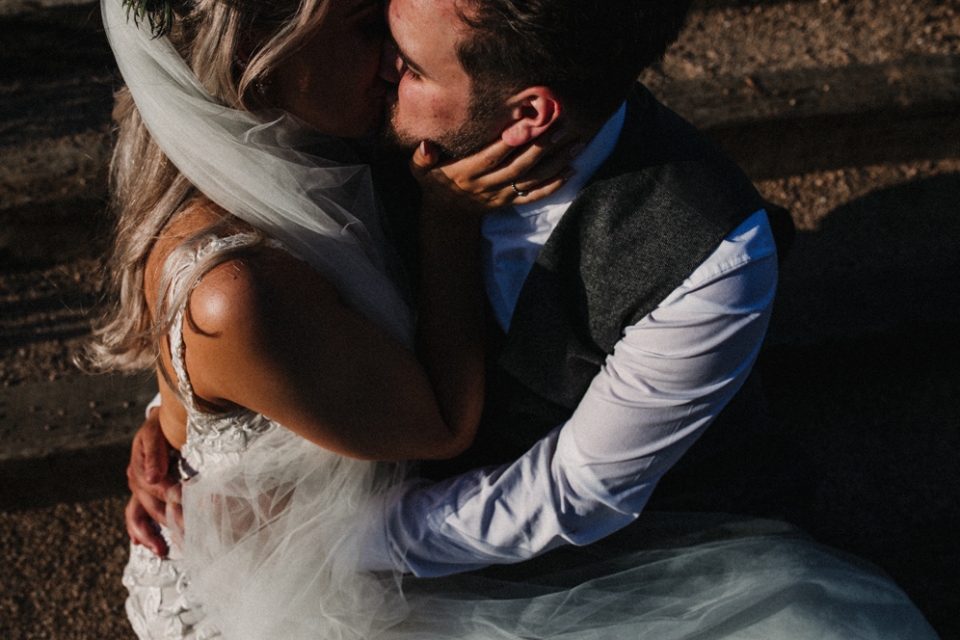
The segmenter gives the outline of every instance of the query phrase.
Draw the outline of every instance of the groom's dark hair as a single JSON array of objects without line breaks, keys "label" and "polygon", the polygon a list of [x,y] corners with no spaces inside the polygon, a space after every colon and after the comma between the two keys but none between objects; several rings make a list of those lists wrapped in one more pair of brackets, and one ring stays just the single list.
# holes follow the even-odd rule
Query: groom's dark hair
[{"label": "groom's dark hair", "polygon": [[544,85],[557,92],[573,118],[588,124],[601,124],[618,108],[643,69],[661,59],[668,45],[677,39],[692,0],[459,0],[460,16],[470,31],[458,48],[459,61],[472,80],[475,101],[494,103],[513,92],[528,86]]}]

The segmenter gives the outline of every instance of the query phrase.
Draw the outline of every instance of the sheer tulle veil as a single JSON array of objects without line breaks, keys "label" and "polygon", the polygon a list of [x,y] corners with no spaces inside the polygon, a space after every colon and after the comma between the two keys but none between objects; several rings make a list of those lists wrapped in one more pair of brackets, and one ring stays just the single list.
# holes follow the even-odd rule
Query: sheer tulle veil
[{"label": "sheer tulle veil", "polygon": [[206,91],[166,37],[153,38],[149,29],[137,27],[120,0],[102,0],[101,5],[105,30],[121,73],[148,130],[161,149],[194,186],[220,206],[279,241],[331,281],[348,304],[406,344],[412,344],[412,321],[409,307],[388,274],[386,255],[369,168],[363,164],[343,165],[302,150],[336,146],[339,141],[323,136],[284,112],[274,112],[268,118],[223,106]]}]

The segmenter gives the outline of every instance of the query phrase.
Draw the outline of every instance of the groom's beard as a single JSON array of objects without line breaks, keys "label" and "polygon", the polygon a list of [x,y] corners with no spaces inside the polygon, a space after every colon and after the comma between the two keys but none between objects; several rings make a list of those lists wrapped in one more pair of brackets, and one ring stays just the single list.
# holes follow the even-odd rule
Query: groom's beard
[{"label": "groom's beard", "polygon": [[[473,101],[470,106],[468,116],[460,129],[443,132],[428,141],[438,146],[444,159],[459,159],[475,154],[490,144],[494,139],[498,130],[497,126],[502,119],[503,105],[499,100],[495,105],[482,99]],[[396,115],[398,104],[395,100],[385,112],[385,121],[380,130],[381,143],[411,154],[423,139],[409,132],[396,127]]]}]

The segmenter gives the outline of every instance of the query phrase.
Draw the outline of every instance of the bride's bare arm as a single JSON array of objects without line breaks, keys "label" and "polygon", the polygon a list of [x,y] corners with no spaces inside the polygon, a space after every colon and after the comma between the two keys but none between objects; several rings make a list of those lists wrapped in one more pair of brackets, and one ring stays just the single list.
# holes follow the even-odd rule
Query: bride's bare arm
[{"label": "bride's bare arm", "polygon": [[[269,416],[323,446],[354,457],[384,459],[454,455],[472,441],[482,405],[483,375],[478,274],[476,265],[477,219],[449,218],[427,207],[422,218],[424,235],[435,240],[424,247],[424,297],[431,309],[422,312],[418,350],[425,365],[371,323],[344,306],[329,283],[283,251],[272,249],[221,265],[205,276],[190,298],[191,319],[184,326],[188,369],[196,394],[214,410],[245,406]],[[186,413],[164,378],[164,369],[173,378],[168,349],[163,345],[159,375],[162,405],[153,411],[136,436],[127,476],[133,494],[125,513],[130,539],[165,556],[166,544],[151,522],[167,523],[170,481],[147,472],[166,460],[166,442],[179,449],[185,437]],[[148,290],[156,288],[156,277],[147,279]]]},{"label": "bride's bare arm", "polygon": [[[421,186],[422,196],[419,224],[420,284],[421,301],[417,335],[418,357],[433,386],[442,416],[448,424],[458,425],[454,450],[460,451],[473,441],[482,410],[484,381],[483,346],[483,298],[479,255],[480,221],[486,212],[520,201],[531,201],[550,194],[560,188],[570,174],[565,171],[570,156],[562,152],[575,142],[560,134],[549,146],[539,141],[518,150],[498,140],[474,156],[459,161],[439,163],[439,153],[428,143],[421,144],[411,160],[410,169]],[[561,153],[548,153],[560,143]],[[522,186],[513,188],[522,175]]]},{"label": "bride's bare arm", "polygon": [[[415,355],[371,322],[343,304],[332,285],[301,262],[279,250],[263,249],[248,258],[231,260],[211,270],[196,287],[189,302],[190,319],[183,324],[187,367],[196,395],[216,408],[245,407],[267,416],[321,446],[347,456],[368,459],[433,458],[454,455],[467,444],[457,437],[466,424],[445,421],[429,378]],[[464,412],[448,411],[448,415],[466,418]]]},{"label": "bride's bare arm", "polygon": [[442,417],[449,424],[459,425],[453,449],[458,454],[472,443],[480,420],[484,397],[483,300],[479,256],[480,212],[451,210],[451,202],[424,194],[419,218],[420,296],[416,341],[417,356],[433,388]]},{"label": "bride's bare arm", "polygon": [[[520,173],[530,173],[544,153],[543,146],[514,149],[499,142],[473,157],[453,163],[437,164],[426,145],[415,154],[411,167],[424,190],[420,218],[421,284],[416,354],[409,352],[372,323],[342,303],[335,289],[321,276],[280,250],[265,249],[245,260],[231,260],[207,274],[191,295],[190,320],[184,326],[188,368],[196,394],[215,407],[243,406],[270,417],[315,443],[347,456],[369,459],[445,458],[461,453],[472,441],[482,412],[484,380],[482,299],[479,262],[479,225],[484,211],[520,198],[509,182]],[[560,187],[565,179],[547,162],[532,171],[547,169],[547,177],[527,198],[540,197]]]}]

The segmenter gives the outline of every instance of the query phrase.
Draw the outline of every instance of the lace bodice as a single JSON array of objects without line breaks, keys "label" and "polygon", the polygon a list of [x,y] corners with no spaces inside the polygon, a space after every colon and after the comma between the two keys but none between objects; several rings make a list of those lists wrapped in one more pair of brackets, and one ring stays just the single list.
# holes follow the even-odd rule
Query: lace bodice
[{"label": "lace bodice", "polygon": [[[190,472],[196,473],[212,464],[224,464],[235,463],[239,455],[249,447],[253,440],[270,430],[281,427],[265,417],[246,409],[222,413],[210,413],[199,409],[186,367],[186,347],[183,337],[183,325],[185,310],[182,306],[177,312],[170,330],[171,362],[176,375],[180,399],[188,415],[186,428],[187,440],[180,453]],[[199,281],[188,281],[193,265],[213,253],[250,244],[256,241],[256,235],[242,233],[230,236],[213,238],[199,245],[188,260],[182,260],[172,278],[169,297],[172,301],[184,287],[192,289]]]}]

